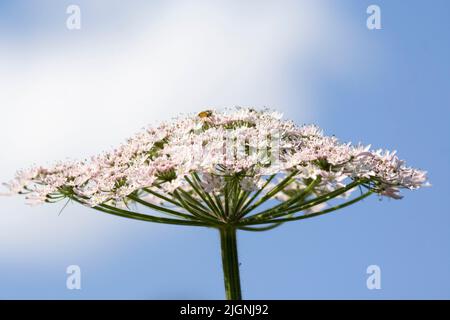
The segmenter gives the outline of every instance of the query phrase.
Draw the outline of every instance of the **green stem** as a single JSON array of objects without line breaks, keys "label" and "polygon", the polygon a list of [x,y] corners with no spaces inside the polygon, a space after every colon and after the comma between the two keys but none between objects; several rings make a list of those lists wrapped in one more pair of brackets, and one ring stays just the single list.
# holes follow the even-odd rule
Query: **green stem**
[{"label": "green stem", "polygon": [[219,229],[221,242],[222,261],[224,277],[224,281],[227,300],[242,300],[240,283],[239,266],[237,247],[236,231],[235,227],[226,226]]}]

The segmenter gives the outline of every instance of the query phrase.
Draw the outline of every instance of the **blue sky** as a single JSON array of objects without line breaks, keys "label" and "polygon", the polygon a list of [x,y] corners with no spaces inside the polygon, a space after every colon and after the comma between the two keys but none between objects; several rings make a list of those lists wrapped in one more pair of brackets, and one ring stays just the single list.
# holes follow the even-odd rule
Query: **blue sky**
[{"label": "blue sky", "polygon": [[[68,157],[79,158],[110,148],[144,125],[209,106],[249,105],[274,107],[299,124],[313,122],[345,141],[361,142],[396,150],[410,165],[428,170],[432,188],[406,193],[401,201],[371,198],[338,212],[318,218],[291,223],[265,233],[238,233],[243,297],[249,299],[337,299],[450,298],[450,216],[444,200],[449,195],[450,133],[450,22],[448,1],[319,1],[289,2],[282,6],[269,1],[212,3],[202,2],[134,2],[78,1],[82,14],[82,30],[70,31],[65,28],[65,7],[76,2],[28,1],[0,1],[0,71],[1,139],[0,180],[8,180],[18,168]],[[224,295],[218,234],[215,230],[159,225],[119,219],[71,204],[59,217],[60,206],[26,207],[21,198],[0,198],[0,298],[87,299],[95,298],[154,299],[222,299]],[[82,290],[66,289],[66,267],[72,264],[80,265],[82,273]],[[366,29],[366,7],[375,3],[381,7],[382,30]],[[374,264],[381,267],[381,290],[368,290],[366,268]]]}]

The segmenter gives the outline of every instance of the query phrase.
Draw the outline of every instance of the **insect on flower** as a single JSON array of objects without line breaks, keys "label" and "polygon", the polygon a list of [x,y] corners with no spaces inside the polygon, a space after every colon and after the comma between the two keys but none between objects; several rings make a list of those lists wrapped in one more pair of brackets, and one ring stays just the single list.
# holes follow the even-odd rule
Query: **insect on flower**
[{"label": "insect on flower", "polygon": [[211,110],[207,110],[203,111],[199,113],[198,112],[198,117],[203,118],[207,118],[211,116],[213,114]]}]

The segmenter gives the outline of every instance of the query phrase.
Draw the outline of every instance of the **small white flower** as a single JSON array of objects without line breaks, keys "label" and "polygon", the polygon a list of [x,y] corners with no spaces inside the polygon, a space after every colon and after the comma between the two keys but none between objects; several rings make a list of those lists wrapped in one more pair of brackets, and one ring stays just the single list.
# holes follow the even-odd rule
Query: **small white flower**
[{"label": "small white flower", "polygon": [[257,182],[256,184],[254,180],[254,179],[249,177],[245,177],[240,181],[240,185],[243,190],[251,192],[257,190],[258,188]]}]

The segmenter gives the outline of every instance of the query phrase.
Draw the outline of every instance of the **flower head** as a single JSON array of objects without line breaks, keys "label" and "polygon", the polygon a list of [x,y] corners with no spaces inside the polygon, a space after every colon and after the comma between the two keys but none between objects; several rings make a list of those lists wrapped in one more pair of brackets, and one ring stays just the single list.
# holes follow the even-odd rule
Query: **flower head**
[{"label": "flower head", "polygon": [[140,132],[115,149],[83,161],[60,162],[49,168],[37,167],[18,172],[13,180],[6,184],[11,193],[24,193],[32,203],[53,202],[68,197],[89,206],[113,211],[130,201],[149,205],[154,209],[179,207],[183,209],[179,217],[196,221],[227,221],[232,218],[238,222],[260,203],[272,199],[277,199],[281,202],[270,215],[263,211],[262,216],[272,219],[301,211],[316,212],[322,203],[339,196],[348,196],[357,186],[383,196],[400,199],[399,189],[416,189],[427,184],[426,172],[406,166],[405,162],[399,159],[396,153],[382,150],[371,150],[370,146],[356,145],[340,142],[335,136],[326,136],[321,129],[314,125],[297,126],[291,121],[282,120],[281,114],[267,110],[258,111],[250,108],[237,108],[220,111],[209,110],[163,123],[156,128],[148,128]]}]

